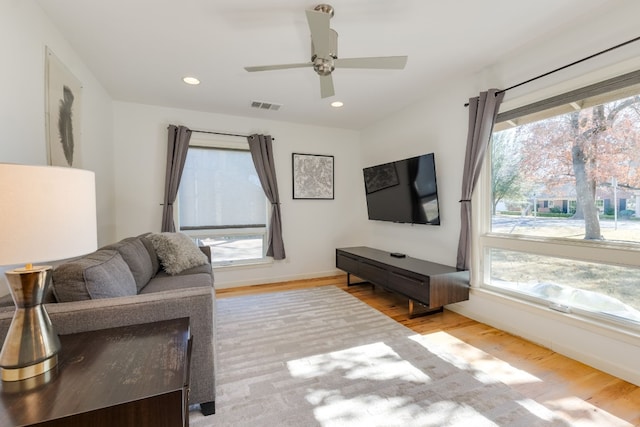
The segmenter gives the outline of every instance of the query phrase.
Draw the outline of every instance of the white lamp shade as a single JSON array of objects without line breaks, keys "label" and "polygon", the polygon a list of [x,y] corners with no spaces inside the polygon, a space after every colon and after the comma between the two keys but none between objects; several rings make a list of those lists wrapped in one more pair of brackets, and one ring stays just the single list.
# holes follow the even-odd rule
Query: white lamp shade
[{"label": "white lamp shade", "polygon": [[52,261],[81,255],[94,251],[97,246],[95,179],[94,172],[77,169],[47,166],[37,166],[0,163],[0,265],[10,265]]}]

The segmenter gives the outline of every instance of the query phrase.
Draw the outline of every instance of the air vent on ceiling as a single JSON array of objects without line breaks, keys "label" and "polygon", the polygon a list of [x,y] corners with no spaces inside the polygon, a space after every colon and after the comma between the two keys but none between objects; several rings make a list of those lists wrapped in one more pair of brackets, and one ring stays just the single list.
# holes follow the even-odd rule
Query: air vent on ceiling
[{"label": "air vent on ceiling", "polygon": [[272,102],[256,101],[252,101],[251,103],[251,107],[259,109],[268,110],[272,110],[276,111],[280,109],[282,106],[281,104],[271,103]]}]

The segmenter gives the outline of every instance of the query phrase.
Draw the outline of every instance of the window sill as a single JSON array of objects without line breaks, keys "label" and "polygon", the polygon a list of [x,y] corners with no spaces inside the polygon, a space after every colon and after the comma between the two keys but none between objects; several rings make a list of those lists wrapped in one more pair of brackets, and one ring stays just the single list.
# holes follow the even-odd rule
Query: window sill
[{"label": "window sill", "polygon": [[270,257],[257,260],[240,261],[234,262],[230,261],[227,263],[213,264],[212,267],[213,271],[226,270],[246,269],[253,268],[259,268],[269,266],[273,264],[273,258]]},{"label": "window sill", "polygon": [[640,338],[640,332],[625,328],[616,324],[594,319],[574,313],[565,313],[557,311],[543,305],[532,302],[491,290],[485,289],[478,287],[470,287],[470,294],[483,298],[493,300],[524,311],[576,327],[630,344],[637,345]]}]

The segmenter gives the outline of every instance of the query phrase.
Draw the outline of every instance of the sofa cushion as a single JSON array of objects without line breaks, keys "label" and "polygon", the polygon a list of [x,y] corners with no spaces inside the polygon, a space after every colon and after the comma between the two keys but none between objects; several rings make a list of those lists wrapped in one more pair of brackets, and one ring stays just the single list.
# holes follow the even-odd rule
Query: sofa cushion
[{"label": "sofa cushion", "polygon": [[53,274],[53,284],[54,292],[58,302],[65,302],[104,298],[136,295],[137,291],[135,280],[128,266],[118,251],[101,249],[78,259],[62,264],[55,268]]},{"label": "sofa cushion", "polygon": [[[170,276],[182,276],[195,274],[204,273],[212,275],[212,267],[210,263],[205,264],[189,268],[181,271],[181,272]],[[156,276],[168,276],[170,275],[163,270],[161,270]]]},{"label": "sofa cushion", "polygon": [[160,269],[160,263],[156,252],[151,241],[146,237],[151,233],[146,233],[139,236],[141,241],[149,253],[150,259],[152,263],[152,267],[154,272],[154,277],[156,273],[157,274]]},{"label": "sofa cushion", "polygon": [[198,287],[213,287],[213,278],[210,274],[202,273],[180,276],[172,276],[160,273],[156,277],[155,276],[140,293],[142,294],[146,294],[164,291],[173,291],[183,289]]},{"label": "sofa cushion", "polygon": [[116,250],[122,257],[128,266],[135,280],[137,290],[140,291],[157,272],[157,267],[154,271],[154,266],[149,252],[140,238],[128,238],[114,244],[106,246],[102,249],[109,249]]},{"label": "sofa cushion", "polygon": [[208,263],[207,257],[188,236],[182,233],[176,233],[164,232],[162,233],[153,233],[146,236],[152,243],[164,270],[171,275],[178,274],[187,269]]}]

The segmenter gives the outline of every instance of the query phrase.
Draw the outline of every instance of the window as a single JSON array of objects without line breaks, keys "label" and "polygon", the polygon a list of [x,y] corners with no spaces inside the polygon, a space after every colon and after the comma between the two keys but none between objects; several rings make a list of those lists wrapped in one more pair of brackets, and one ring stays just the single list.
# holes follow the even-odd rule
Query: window
[{"label": "window", "polygon": [[265,259],[265,249],[267,214],[268,204],[255,169],[247,143],[232,143],[192,138],[180,184],[179,195],[179,218],[180,230],[211,247],[213,265],[222,265],[254,262]]},{"label": "window", "polygon": [[483,199],[489,215],[480,215],[480,242],[483,259],[483,287],[545,305],[557,310],[613,322],[621,326],[640,330],[640,213],[636,215],[636,206],[640,207],[640,72],[636,72],[514,110],[499,114],[492,138]]}]

